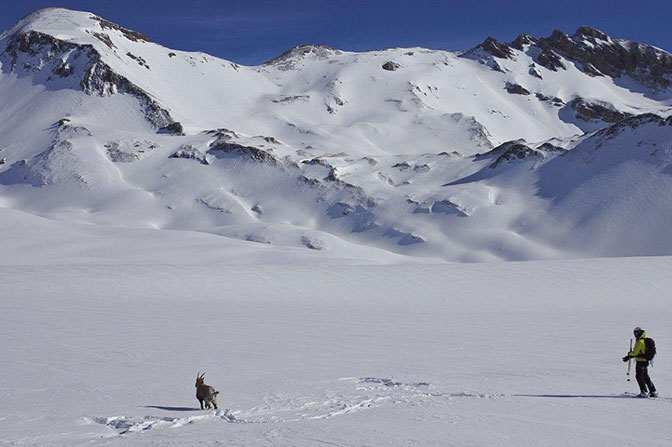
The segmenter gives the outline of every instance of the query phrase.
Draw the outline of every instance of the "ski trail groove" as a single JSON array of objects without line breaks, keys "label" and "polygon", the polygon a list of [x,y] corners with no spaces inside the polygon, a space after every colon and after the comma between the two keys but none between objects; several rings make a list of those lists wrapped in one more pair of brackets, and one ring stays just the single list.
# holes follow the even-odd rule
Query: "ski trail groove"
[{"label": "ski trail groove", "polygon": [[84,418],[89,423],[103,424],[120,435],[146,432],[150,430],[168,428],[178,428],[191,424],[212,421],[243,424],[272,424],[329,419],[376,408],[389,403],[396,404],[425,405],[440,399],[472,398],[487,399],[505,397],[505,394],[491,394],[467,392],[448,392],[434,391],[435,386],[427,382],[400,382],[388,378],[370,377],[346,377],[336,380],[337,390],[324,390],[320,396],[282,394],[265,396],[264,403],[246,410],[238,410],[232,413],[229,409],[210,411],[206,414],[183,417],[137,416],[117,416]]}]

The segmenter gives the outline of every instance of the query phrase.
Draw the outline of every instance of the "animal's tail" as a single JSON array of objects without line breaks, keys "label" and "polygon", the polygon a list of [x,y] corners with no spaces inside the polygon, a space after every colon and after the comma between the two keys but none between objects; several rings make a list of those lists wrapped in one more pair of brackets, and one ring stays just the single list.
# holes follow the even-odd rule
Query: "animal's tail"
[{"label": "animal's tail", "polygon": [[219,394],[219,391],[216,391],[212,394],[217,395]]}]

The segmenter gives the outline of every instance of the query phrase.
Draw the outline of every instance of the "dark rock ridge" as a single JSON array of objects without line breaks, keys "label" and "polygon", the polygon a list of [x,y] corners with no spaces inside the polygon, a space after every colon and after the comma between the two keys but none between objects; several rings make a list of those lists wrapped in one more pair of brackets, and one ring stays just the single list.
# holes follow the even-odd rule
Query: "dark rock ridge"
[{"label": "dark rock ridge", "polygon": [[430,213],[439,214],[456,215],[460,217],[468,217],[468,213],[464,209],[458,205],[447,199],[442,199],[444,200],[435,201],[428,210],[432,212]]},{"label": "dark rock ridge", "polygon": [[634,156],[642,151],[646,151],[651,158],[647,157],[639,160],[649,160],[663,168],[669,168],[670,160],[667,147],[667,143],[672,132],[672,116],[665,118],[652,113],[646,113],[629,117],[593,133],[572,149],[567,151],[558,158],[558,160],[578,160],[583,164],[592,162],[601,156],[611,157],[611,155],[599,155],[605,151],[611,152],[619,151],[629,158]]},{"label": "dark rock ridge", "polygon": [[145,59],[140,56],[137,56],[132,53],[128,52],[127,51],[127,56],[134,60],[141,66],[149,70],[151,69],[150,67],[145,60]]},{"label": "dark rock ridge", "polygon": [[184,135],[184,130],[182,124],[179,122],[172,122],[172,123],[159,129],[159,133],[164,133],[176,135],[180,135],[180,136]]},{"label": "dark rock ridge", "polygon": [[491,151],[482,155],[479,155],[478,158],[493,157],[497,157],[495,161],[489,165],[489,169],[494,169],[506,163],[518,160],[526,159],[530,157],[535,157],[542,160],[544,156],[544,152],[531,148],[524,143],[524,140],[512,140],[504,143],[498,146]]},{"label": "dark rock ridge", "polygon": [[515,83],[506,82],[505,87],[508,93],[512,94],[525,95],[529,95],[530,93],[531,92],[520,85]]},{"label": "dark rock ridge", "polygon": [[482,51],[496,58],[503,59],[516,57],[513,50],[524,51],[531,55],[536,63],[553,71],[566,68],[562,60],[563,58],[573,63],[582,71],[590,76],[607,76],[616,78],[628,75],[656,92],[668,90],[672,85],[672,54],[649,45],[621,39],[614,39],[599,30],[588,27],[580,27],[574,34],[569,35],[560,30],[555,30],[548,38],[536,38],[523,33],[509,44],[500,42],[491,37],[472,49],[463,54],[474,55]]},{"label": "dark rock ridge", "polygon": [[635,129],[647,125],[663,126],[672,127],[672,116],[663,119],[661,116],[651,113],[646,113],[638,115],[631,116],[616,123],[595,133],[595,137],[605,136],[604,137],[612,138],[624,130],[629,129]]},{"label": "dark rock ridge", "polygon": [[[469,50],[461,54],[460,57],[474,59],[489,66],[493,70],[501,72],[505,72],[502,68],[494,59],[504,59],[513,58],[514,54],[510,47],[506,44],[499,42],[492,37],[488,37],[484,42]],[[486,57],[483,55],[489,55]]]},{"label": "dark rock ridge", "polygon": [[125,93],[134,96],[142,105],[146,117],[157,129],[172,125],[174,121],[167,110],[160,106],[158,102],[142,89],[123,76],[115,72],[103,59],[102,55],[90,44],[78,44],[65,41],[37,31],[30,31],[9,36],[4,51],[0,54],[3,70],[15,72],[20,75],[32,75],[41,74],[46,77],[46,83],[56,78],[71,80],[70,87],[80,89],[89,95],[108,96],[118,93]]},{"label": "dark rock ridge", "polygon": [[486,53],[500,59],[513,58],[514,53],[509,45],[498,41],[492,37],[487,37],[482,43],[471,49],[464,52],[461,56],[468,57],[473,57],[478,58],[480,53]]},{"label": "dark rock ridge", "polygon": [[207,152],[209,154],[221,157],[221,156],[232,155],[237,156],[256,162],[268,164],[272,166],[280,166],[281,164],[279,160],[271,153],[261,149],[251,146],[247,146],[231,142],[229,142],[227,138],[219,138],[211,143]]},{"label": "dark rock ridge", "polygon": [[210,163],[206,155],[193,146],[186,144],[188,145],[183,145],[175,152],[169,156],[169,158],[186,159],[195,160],[199,162],[204,165],[209,165]]},{"label": "dark rock ridge", "polygon": [[498,58],[509,58],[513,56],[513,52],[507,44],[499,42],[492,37],[487,37],[484,42],[479,45],[472,50],[481,50],[494,56]]},{"label": "dark rock ridge", "polygon": [[615,123],[634,115],[624,112],[620,112],[614,108],[612,104],[595,101],[591,102],[579,97],[569,102],[568,106],[574,111],[577,118],[587,122],[602,121],[608,123]]},{"label": "dark rock ridge", "polygon": [[103,62],[99,54],[94,49],[95,55],[80,84],[85,93],[90,94],[96,94],[100,96],[108,96],[117,93],[126,93],[136,97],[143,107],[146,118],[158,129],[165,128],[175,123],[171,117],[169,112],[165,109],[146,92],[123,76],[120,75],[113,70],[107,64]]},{"label": "dark rock ridge", "polygon": [[541,93],[537,92],[535,96],[539,101],[543,101],[548,102],[555,106],[560,107],[564,106],[565,102],[560,98],[547,96]]},{"label": "dark rock ridge", "polygon": [[615,40],[600,31],[586,27],[581,27],[571,36],[557,30],[543,43],[552,47],[562,56],[580,63],[579,68],[587,74],[596,76],[605,75],[613,78],[629,75],[644,85],[657,90],[664,90],[672,85],[672,55],[655,47],[635,42],[624,40]]},{"label": "dark rock ridge", "polygon": [[564,153],[568,150],[559,146],[556,146],[548,142],[545,142],[537,148],[537,149],[542,151],[546,153]]},{"label": "dark rock ridge", "polygon": [[118,31],[128,39],[135,42],[150,42],[149,38],[143,34],[123,27],[119,25],[106,20],[98,16],[92,15],[90,18],[98,22],[100,26],[103,30],[110,29]]}]

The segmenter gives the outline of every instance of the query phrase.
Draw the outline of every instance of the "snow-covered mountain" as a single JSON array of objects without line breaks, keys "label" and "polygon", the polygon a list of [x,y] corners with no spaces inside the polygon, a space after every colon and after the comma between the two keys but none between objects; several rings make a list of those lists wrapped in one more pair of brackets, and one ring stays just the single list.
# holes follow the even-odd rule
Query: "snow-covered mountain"
[{"label": "snow-covered mountain", "polygon": [[87,12],[48,8],[30,14],[0,36],[0,207],[74,224],[143,229],[185,230],[211,233],[260,244],[318,250],[340,256],[350,252],[373,259],[385,252],[462,261],[598,256],[672,254],[672,68],[672,55],[652,46],[613,38],[585,26],[571,35],[556,30],[548,39],[522,35],[508,45],[490,38],[465,53],[411,47],[356,53],[315,45],[301,45],[260,66],[243,66],[205,54],[170,50],[149,41],[146,37]]},{"label": "snow-covered mountain", "polygon": [[[297,46],[263,65],[247,67],[204,54],[170,50],[91,13],[52,8],[34,12],[0,35],[0,371],[0,445],[45,446],[121,445],[148,446],[226,444],[245,446],[384,445],[501,445],[534,446],[668,444],[672,434],[668,412],[640,411],[642,405],[669,405],[672,364],[664,349],[672,344],[671,256],[610,259],[557,259],[521,263],[461,264],[444,261],[486,261],[672,254],[672,55],[648,45],[615,39],[589,27],[541,38],[522,35],[509,44],[490,38],[464,53],[413,48],[354,53],[316,45]],[[660,348],[651,375],[661,394],[657,399],[631,400],[636,381],[626,382],[626,365],[620,362],[634,325],[644,326]],[[199,410],[193,376],[199,369],[219,392],[219,410]],[[581,366],[568,362],[581,353]]]}]

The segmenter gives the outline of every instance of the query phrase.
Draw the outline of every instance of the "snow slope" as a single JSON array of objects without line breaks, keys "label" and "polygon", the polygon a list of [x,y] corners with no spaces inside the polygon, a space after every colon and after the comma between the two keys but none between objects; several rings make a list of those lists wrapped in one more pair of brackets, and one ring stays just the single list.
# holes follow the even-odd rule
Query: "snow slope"
[{"label": "snow slope", "polygon": [[[174,51],[148,41],[145,36],[88,13],[49,7],[27,16],[0,36],[0,207],[64,222],[105,227],[203,232],[254,243],[319,251],[324,258],[342,257],[339,247],[361,245],[363,251],[456,261],[483,261],[672,254],[672,234],[665,223],[670,218],[669,169],[672,56],[660,49],[603,35],[597,30],[582,28],[571,36],[558,32],[543,40],[523,35],[508,45],[489,39],[474,49],[462,53],[416,48],[353,53],[316,45],[297,46],[262,66],[244,67],[200,53]],[[599,149],[604,129],[620,129],[585,170],[585,154]]]},{"label": "snow slope", "polygon": [[317,250],[307,250],[303,247],[283,247],[225,238],[202,232],[174,231],[163,231],[155,229],[109,227],[56,221],[5,208],[0,208],[0,232],[2,239],[0,246],[0,265],[10,266],[23,265],[65,265],[82,264],[105,265],[142,265],[149,264],[172,265],[235,265],[302,264],[307,263],[321,265],[398,264],[429,262],[433,259],[417,259],[362,245],[353,244],[333,237],[328,238],[330,249],[327,257]]},{"label": "snow slope", "polygon": [[[421,445],[538,446],[633,445],[667,446],[672,436],[670,423],[672,364],[666,347],[672,344],[670,295],[672,258],[658,257],[482,264],[448,264],[428,266],[338,266],[294,265],[256,266],[68,265],[0,266],[4,286],[0,303],[0,444],[30,446],[127,445],[198,445],[281,446],[350,445],[394,446]],[[625,381],[626,365],[621,361],[634,325],[645,326],[660,348],[651,375],[662,397],[646,401],[622,396],[623,391],[636,392],[636,385]],[[201,411],[195,398],[194,375],[205,370],[206,382],[220,390],[220,411]]]}]

